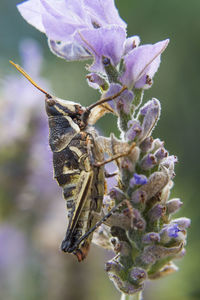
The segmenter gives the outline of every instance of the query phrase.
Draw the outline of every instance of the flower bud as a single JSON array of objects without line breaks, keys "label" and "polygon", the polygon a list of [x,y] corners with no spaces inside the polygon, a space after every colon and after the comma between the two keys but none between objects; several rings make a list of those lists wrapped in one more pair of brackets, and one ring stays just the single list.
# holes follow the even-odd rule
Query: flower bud
[{"label": "flower bud", "polygon": [[144,171],[152,169],[157,163],[157,159],[156,159],[155,155],[151,154],[147,154],[142,160],[140,164],[141,169],[145,170]]},{"label": "flower bud", "polygon": [[158,138],[153,141],[152,150],[153,152],[157,152],[155,151],[158,150],[160,148],[164,148],[164,142],[162,141]]},{"label": "flower bud", "polygon": [[131,202],[134,204],[139,204],[139,203],[143,204],[145,203],[147,199],[147,195],[145,191],[140,190],[136,190],[136,191],[132,193],[131,198]]},{"label": "flower bud", "polygon": [[171,221],[171,223],[176,224],[177,224],[177,225],[181,230],[184,229],[188,229],[186,228],[190,227],[191,223],[191,220],[190,219],[185,217],[180,217],[182,218],[178,218]]},{"label": "flower bud", "polygon": [[153,264],[162,259],[169,256],[174,256],[178,254],[182,250],[183,246],[183,244],[178,245],[180,246],[174,247],[166,247],[158,245],[146,246],[140,258],[144,264],[150,265],[148,264]]},{"label": "flower bud", "polygon": [[113,282],[117,289],[122,292],[126,294],[133,294],[142,290],[143,289],[143,285],[136,286],[132,283],[126,280],[124,280],[121,278],[123,273],[124,273],[124,268],[121,263],[120,263],[116,260],[113,259],[113,260],[108,261],[106,264],[105,269],[108,274],[109,277]]},{"label": "flower bud", "polygon": [[118,261],[114,260],[111,260],[107,262],[105,266],[106,273],[107,272],[112,272],[112,274],[116,274],[116,275],[120,273],[122,271],[123,271],[124,268],[123,267]]},{"label": "flower bud", "polygon": [[166,211],[166,207],[160,204],[157,204],[155,205],[149,210],[148,215],[149,221],[152,223],[158,220],[164,215]]},{"label": "flower bud", "polygon": [[133,227],[135,230],[144,231],[146,226],[146,222],[142,216],[139,210],[135,209],[134,210],[133,225]]},{"label": "flower bud", "polygon": [[161,193],[160,199],[162,204],[166,204],[166,203],[168,200],[170,195],[171,189],[172,189],[174,184],[172,180],[171,179],[168,183],[163,189]]},{"label": "flower bud", "polygon": [[160,241],[160,237],[158,233],[152,232],[148,232],[150,233],[145,234],[142,239],[142,242],[145,244],[151,244],[156,243]]},{"label": "flower bud", "polygon": [[134,141],[134,139],[138,136],[139,136],[142,131],[142,129],[139,123],[140,122],[133,120],[135,121],[129,121],[128,124],[129,129],[128,130],[126,133],[125,137],[127,141]]},{"label": "flower bud", "polygon": [[126,199],[126,195],[124,194],[122,190],[116,187],[114,187],[110,190],[109,194],[111,198],[112,200],[113,198],[116,202],[120,202],[125,199]]},{"label": "flower bud", "polygon": [[143,269],[138,267],[134,267],[130,272],[130,276],[132,280],[133,278],[133,282],[134,281],[136,285],[138,285],[144,282],[147,278],[147,272]]},{"label": "flower bud", "polygon": [[169,171],[170,177],[174,177],[175,175],[174,169],[175,163],[179,162],[178,161],[177,157],[173,155],[169,156],[163,159],[161,163],[162,166],[166,167]]},{"label": "flower bud", "polygon": [[131,104],[133,100],[134,96],[133,92],[129,90],[125,90],[120,96],[116,98],[116,107],[117,111],[119,114],[123,113],[127,115],[130,113],[131,105]]},{"label": "flower bud", "polygon": [[142,140],[146,138],[148,136],[150,136],[159,118],[161,109],[160,104],[160,103],[157,99],[153,98],[153,99],[147,102],[140,110],[139,120],[140,119],[142,119],[142,131],[141,138]]},{"label": "flower bud", "polygon": [[151,150],[152,148],[153,143],[153,139],[150,135],[150,137],[145,138],[140,145],[140,147],[141,151],[145,153]]},{"label": "flower bud", "polygon": [[186,233],[184,229],[180,229],[178,225],[174,223],[175,224],[171,223],[169,224],[164,226],[160,233],[160,242],[164,244],[166,244],[174,240],[177,242],[180,242],[185,243]]},{"label": "flower bud", "polygon": [[[120,114],[121,112],[127,114],[131,113],[130,112],[131,104],[133,100],[134,96],[133,92],[129,90],[126,89],[117,97],[111,101],[108,101],[108,103],[111,107],[113,109]],[[104,95],[104,97],[111,97],[120,92],[123,86],[117,83],[112,83],[109,88],[108,90]]]},{"label": "flower bud", "polygon": [[177,212],[179,210],[183,203],[179,200],[181,199],[176,198],[169,200],[166,204],[167,210],[167,214],[173,214]]},{"label": "flower bud", "polygon": [[148,178],[148,182],[144,185],[143,185],[134,192],[133,193],[131,197],[135,200],[136,198],[137,200],[137,194],[141,191],[145,193],[147,195],[145,196],[146,202],[154,196],[164,188],[167,183],[168,183],[169,179],[168,173],[166,169],[162,169],[164,170],[161,172],[155,172]]},{"label": "flower bud", "polygon": [[163,159],[167,157],[168,156],[168,152],[165,150],[166,149],[162,147],[158,149],[154,154],[157,159],[158,163]]},{"label": "flower bud", "polygon": [[128,38],[127,38],[124,45],[124,55],[125,55],[133,49],[139,46],[140,40],[139,36],[133,36]]}]

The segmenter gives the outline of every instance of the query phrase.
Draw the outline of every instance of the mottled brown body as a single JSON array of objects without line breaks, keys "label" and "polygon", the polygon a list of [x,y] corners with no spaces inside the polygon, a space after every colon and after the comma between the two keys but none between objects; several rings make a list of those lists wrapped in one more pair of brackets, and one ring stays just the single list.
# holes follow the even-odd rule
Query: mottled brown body
[{"label": "mottled brown body", "polygon": [[[103,98],[86,108],[74,102],[60,99],[53,97],[35,83],[29,75],[18,65],[11,61],[9,62],[20,72],[38,89],[46,95],[45,104],[49,122],[49,144],[53,154],[53,158],[54,176],[58,183],[63,189],[63,195],[66,201],[67,210],[68,224],[66,235],[62,243],[61,248],[64,252],[73,253],[77,256],[78,260],[82,261],[87,255],[94,230],[109,218],[118,208],[119,204],[112,208],[109,213],[96,222],[100,215],[103,200],[105,185],[104,165],[114,160],[116,161],[124,156],[130,155],[132,150],[135,146],[135,142],[130,146],[127,151],[118,152],[116,146],[120,145],[121,150],[122,143],[112,137],[110,139],[99,137],[95,129],[87,123],[93,124],[107,112],[115,113],[107,103],[116,98],[128,87],[123,86],[121,90],[117,93],[108,97]],[[110,159],[104,160],[103,150],[112,156]],[[123,147],[128,143],[123,143]]]},{"label": "mottled brown body", "polygon": [[66,201],[68,224],[66,235],[60,248],[65,252],[76,254],[79,261],[83,260],[87,255],[93,234],[91,234],[79,244],[78,241],[89,229],[95,225],[95,220],[93,216],[93,212],[100,213],[104,194],[104,166],[98,167],[94,165],[94,161],[103,161],[104,156],[101,146],[97,141],[98,136],[96,130],[91,126],[82,124],[80,119],[85,109],[78,105],[71,102],[58,99],[46,99],[46,109],[49,120],[49,128],[50,132],[49,139],[50,146],[53,153],[54,176],[58,183],[63,188],[63,196]]}]

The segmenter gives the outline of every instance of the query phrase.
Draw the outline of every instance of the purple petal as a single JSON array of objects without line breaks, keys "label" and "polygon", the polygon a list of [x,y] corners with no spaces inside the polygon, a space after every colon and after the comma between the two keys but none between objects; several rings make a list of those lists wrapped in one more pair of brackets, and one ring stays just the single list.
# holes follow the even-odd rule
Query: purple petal
[{"label": "purple petal", "polygon": [[58,43],[52,40],[49,40],[49,46],[51,51],[56,55],[63,58],[68,61],[85,60],[92,58],[92,55],[89,53],[81,46],[78,43],[74,42],[60,42]]},{"label": "purple petal", "polygon": [[146,176],[141,174],[142,175],[135,173],[133,177],[130,181],[130,186],[133,187],[136,185],[143,185],[147,183],[147,181],[148,181]]},{"label": "purple petal", "polygon": [[126,28],[126,24],[120,17],[118,11],[115,6],[114,1],[114,0],[88,0],[84,0],[84,5],[85,3],[87,13],[90,15],[91,20],[95,23],[99,24],[100,27],[103,26],[110,24],[115,24],[120,26],[124,28],[125,29]]},{"label": "purple petal", "polygon": [[95,73],[91,73],[86,76],[87,80],[89,86],[95,89],[103,88],[101,89],[105,90],[108,85],[109,84],[105,81],[106,80],[97,74]]},{"label": "purple petal", "polygon": [[[13,269],[18,268],[24,263],[24,259],[28,248],[26,243],[26,239],[23,233],[18,230],[13,226],[5,223],[1,223],[0,232],[0,245],[1,243],[0,252],[0,272],[1,274],[5,273],[5,271],[9,269],[13,271],[14,273]],[[15,268],[12,267],[15,266]]]},{"label": "purple petal", "polygon": [[129,87],[142,88],[147,88],[151,85],[151,81],[159,66],[160,62],[160,57],[161,53],[165,50],[169,42],[168,39],[157,43],[153,45],[146,45],[140,46],[134,49],[127,54],[124,58],[125,65],[126,69],[124,73],[121,78],[122,83]]},{"label": "purple petal", "polygon": [[186,228],[190,227],[191,223],[191,220],[190,219],[185,217],[180,217],[182,218],[179,218],[172,220],[172,223],[177,224],[177,225],[181,230],[184,229],[188,229]]},{"label": "purple petal", "polygon": [[178,236],[178,232],[181,231],[177,224],[172,224],[174,225],[169,225],[171,226],[167,227],[167,232],[169,237],[173,238],[177,238]]},{"label": "purple petal", "polygon": [[[116,98],[116,107],[119,114],[122,110],[122,112],[128,115],[130,113],[131,105],[132,102],[134,97],[133,92],[129,90],[125,90],[120,96]],[[139,129],[138,127],[134,129],[137,135],[139,130]]]},{"label": "purple petal", "polygon": [[124,29],[119,26],[112,25],[102,28],[95,29],[89,30],[87,29],[79,31],[76,35],[76,40],[93,55],[95,59],[94,64],[90,67],[90,71],[97,72],[104,72],[104,68],[102,64],[102,56],[109,58],[111,60],[111,64],[115,66],[120,62],[121,57],[123,53],[123,45],[126,37],[126,33]]},{"label": "purple petal", "polygon": [[[87,28],[92,27],[90,21],[84,13],[84,9],[81,1],[80,0],[78,15],[77,12],[76,6],[72,7],[72,3],[66,3],[62,1],[55,1],[51,0],[51,1],[41,0],[43,6],[42,15],[42,20],[48,37],[53,40],[62,41],[68,41],[68,42],[73,40],[73,35],[75,31],[83,28]],[[70,2],[72,1],[67,1]]]},{"label": "purple petal", "polygon": [[128,54],[128,52],[129,52],[135,48],[139,46],[140,40],[139,36],[133,36],[128,38],[127,38],[124,45],[124,55]]},{"label": "purple petal", "polygon": [[29,1],[25,1],[17,5],[17,7],[20,13],[26,21],[30,24],[35,27],[42,32],[46,32],[42,22],[41,9],[41,4],[40,0],[27,0]]},{"label": "purple petal", "polygon": [[159,148],[155,153],[156,159],[157,157],[158,162],[162,160],[162,159],[167,157],[168,155],[168,154],[167,150],[163,147],[161,148]]}]

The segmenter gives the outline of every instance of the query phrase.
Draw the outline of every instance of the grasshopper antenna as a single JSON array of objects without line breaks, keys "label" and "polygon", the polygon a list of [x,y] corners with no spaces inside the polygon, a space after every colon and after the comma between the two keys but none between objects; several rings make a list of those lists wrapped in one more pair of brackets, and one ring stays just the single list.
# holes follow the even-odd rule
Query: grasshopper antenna
[{"label": "grasshopper antenna", "polygon": [[92,104],[86,108],[86,110],[83,115],[82,119],[85,125],[86,123],[87,125],[87,121],[89,117],[90,113],[93,108],[106,102],[112,101],[113,100],[122,94],[124,90],[128,89],[127,86],[124,85],[121,90],[117,93],[111,96],[109,96],[105,98],[101,99],[98,101]]},{"label": "grasshopper antenna", "polygon": [[9,62],[22,74],[25,78],[27,78],[28,81],[39,90],[46,95],[47,98],[50,99],[52,98],[52,96],[36,84],[33,80],[19,65],[14,63],[14,62],[10,60]]},{"label": "grasshopper antenna", "polygon": [[112,100],[116,98],[122,94],[124,90],[128,89],[127,86],[123,86],[121,90],[117,93],[111,96],[109,96],[105,98],[101,99],[95,103],[94,103],[88,107],[87,106],[87,110],[91,111],[93,108],[106,102],[112,101]]}]

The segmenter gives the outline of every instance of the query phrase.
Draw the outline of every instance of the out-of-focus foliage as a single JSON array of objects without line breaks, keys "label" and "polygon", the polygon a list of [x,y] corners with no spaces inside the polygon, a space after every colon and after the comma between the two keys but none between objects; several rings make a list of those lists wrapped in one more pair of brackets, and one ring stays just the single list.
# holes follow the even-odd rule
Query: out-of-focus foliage
[{"label": "out-of-focus foliage", "polygon": [[[84,105],[94,102],[98,97],[97,92],[89,89],[84,78],[84,63],[68,63],[50,54],[45,37],[30,26],[21,18],[15,7],[17,0],[1,0],[0,5],[0,137],[0,206],[0,287],[2,299],[17,300],[48,299],[98,299],[118,299],[119,296],[104,274],[104,263],[109,255],[94,246],[88,258],[82,264],[78,264],[73,256],[62,254],[57,248],[64,234],[66,225],[65,214],[65,205],[60,192],[52,178],[51,155],[48,148],[46,115],[43,106],[43,95],[36,91],[9,65],[8,60],[11,59],[23,65],[41,86],[49,90],[51,86],[57,96],[77,101]],[[168,278],[151,283],[146,289],[145,300],[194,300],[200,298],[199,279],[199,250],[200,244],[198,234],[200,224],[199,213],[200,207],[197,188],[199,167],[198,160],[199,144],[198,129],[200,107],[198,85],[200,78],[198,67],[200,62],[199,54],[200,50],[200,23],[199,19],[200,1],[160,0],[117,0],[116,4],[123,19],[127,21],[129,35],[139,34],[142,43],[152,43],[169,37],[172,41],[162,59],[162,63],[159,72],[155,77],[153,87],[144,94],[146,100],[153,96],[159,99],[162,104],[161,119],[154,135],[163,138],[170,153],[176,153],[179,159],[176,169],[175,187],[172,196],[181,196],[184,203],[181,213],[192,219],[192,227],[190,231],[186,258],[179,262],[180,271]],[[29,37],[37,39],[44,54],[44,60],[39,62],[41,74],[30,68],[37,65],[31,58],[27,64],[20,59],[20,42]],[[108,136],[111,131],[118,133],[111,116],[107,116],[97,124]],[[14,118],[18,113],[18,119]]]}]

